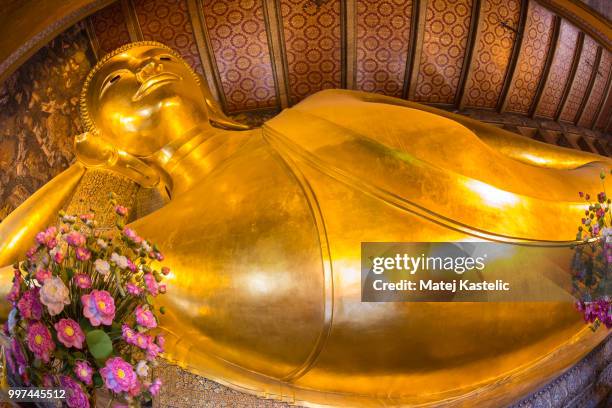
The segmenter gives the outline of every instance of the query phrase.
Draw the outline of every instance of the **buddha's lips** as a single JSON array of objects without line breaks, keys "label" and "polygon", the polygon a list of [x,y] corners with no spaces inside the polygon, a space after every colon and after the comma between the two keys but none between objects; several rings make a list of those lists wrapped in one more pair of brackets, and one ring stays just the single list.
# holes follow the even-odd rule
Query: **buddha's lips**
[{"label": "buddha's lips", "polygon": [[143,82],[138,90],[132,98],[133,101],[137,101],[149,94],[160,87],[172,82],[179,81],[183,78],[175,74],[171,73],[161,73],[150,78]]}]

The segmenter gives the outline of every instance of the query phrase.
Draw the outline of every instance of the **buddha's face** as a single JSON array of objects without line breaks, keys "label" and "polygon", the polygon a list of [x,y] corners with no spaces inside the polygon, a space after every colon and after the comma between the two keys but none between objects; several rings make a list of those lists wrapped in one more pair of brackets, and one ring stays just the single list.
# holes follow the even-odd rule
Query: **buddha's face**
[{"label": "buddha's face", "polygon": [[137,156],[149,156],[199,124],[206,123],[208,118],[204,96],[198,83],[184,61],[171,54],[167,49],[149,45],[139,45],[112,57],[98,70],[92,79],[86,97],[86,101],[90,117],[103,138],[118,148]]}]

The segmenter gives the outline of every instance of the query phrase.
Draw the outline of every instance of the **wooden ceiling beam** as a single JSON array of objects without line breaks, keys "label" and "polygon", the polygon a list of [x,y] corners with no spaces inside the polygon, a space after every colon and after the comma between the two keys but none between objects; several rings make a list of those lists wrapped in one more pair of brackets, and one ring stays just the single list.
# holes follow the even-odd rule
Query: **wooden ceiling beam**
[{"label": "wooden ceiling beam", "polygon": [[603,53],[602,47],[598,47],[596,54],[595,59],[591,68],[592,69],[588,85],[583,96],[581,103],[578,109],[574,120],[574,124],[578,125],[583,114],[587,103],[592,94],[594,84],[597,76],[599,72],[599,67]]},{"label": "wooden ceiling beam", "polygon": [[121,0],[121,8],[124,15],[130,39],[132,42],[143,41],[144,39],[142,32],[135,9],[134,4],[132,0]]},{"label": "wooden ceiling beam", "polygon": [[471,73],[473,68],[474,50],[479,40],[479,29],[482,24],[482,10],[485,0],[474,0],[472,6],[470,26],[468,37],[468,41],[466,47],[466,51],[454,103],[457,108],[458,109],[462,110],[466,99],[464,98],[467,79]]},{"label": "wooden ceiling beam", "polygon": [[592,130],[596,130],[596,127],[600,120],[605,108],[609,102],[612,97],[612,90],[611,86],[612,82],[612,70],[611,68],[608,78],[605,92],[604,97],[595,115],[595,119],[590,127]]},{"label": "wooden ceiling beam", "polygon": [[263,0],[264,19],[268,40],[272,70],[276,87],[276,91],[279,102],[280,108],[285,110],[289,105],[288,72],[286,64],[286,60],[282,30],[282,23],[279,4],[276,0]]},{"label": "wooden ceiling beam", "polygon": [[404,86],[403,98],[413,100],[415,95],[423,43],[424,30],[426,18],[427,0],[415,0],[414,2],[412,23],[411,30],[411,38],[410,47]]}]

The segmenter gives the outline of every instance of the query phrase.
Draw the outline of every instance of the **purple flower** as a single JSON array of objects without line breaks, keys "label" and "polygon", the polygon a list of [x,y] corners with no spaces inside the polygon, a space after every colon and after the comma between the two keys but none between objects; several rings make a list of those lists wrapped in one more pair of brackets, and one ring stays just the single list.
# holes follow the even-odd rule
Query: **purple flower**
[{"label": "purple flower", "polygon": [[123,234],[131,241],[137,244],[139,244],[142,242],[142,238],[137,235],[135,231],[127,227],[126,226],[123,230]]},{"label": "purple flower", "polygon": [[11,346],[10,350],[13,357],[17,366],[17,374],[23,374],[27,366],[27,362],[23,351],[20,344],[15,337],[11,342]]},{"label": "purple flower", "polygon": [[68,407],[73,408],[90,408],[89,400],[87,396],[79,384],[69,376],[60,376],[60,382],[61,388],[65,389],[66,393],[66,397],[65,401]]},{"label": "purple flower", "polygon": [[17,304],[20,313],[25,319],[39,320],[41,319],[43,310],[42,305],[39,299],[39,288],[32,288],[25,292],[22,297]]},{"label": "purple flower", "polygon": [[77,361],[74,368],[74,371],[78,379],[87,385],[92,385],[93,368],[91,366],[87,361]]},{"label": "purple flower", "polygon": [[80,273],[82,274],[76,274],[73,279],[76,286],[82,289],[89,289],[91,286],[92,282],[90,276],[86,274]]},{"label": "purple flower", "polygon": [[151,311],[139,305],[135,308],[136,321],[140,326],[148,328],[156,328],[157,324],[155,317]]},{"label": "purple flower", "polygon": [[151,273],[148,273],[144,275],[144,281],[148,291],[155,297],[158,293],[158,284],[154,277]]},{"label": "purple flower", "polygon": [[136,272],[137,268],[135,264],[129,259],[127,259],[127,268],[132,272]]},{"label": "purple flower", "polygon": [[77,231],[72,231],[66,236],[66,240],[69,245],[75,247],[82,247],[84,246],[86,241],[85,236]]},{"label": "purple flower", "polygon": [[21,276],[18,270],[15,270],[14,278],[13,280],[13,284],[9,293],[7,296],[7,300],[13,304],[19,299],[22,280]]},{"label": "purple flower", "polygon": [[27,340],[29,350],[38,358],[47,363],[50,361],[50,354],[55,348],[55,343],[53,342],[51,334],[49,330],[43,323],[35,322],[28,327]]},{"label": "purple flower", "polygon": [[116,393],[124,392],[128,392],[137,385],[137,378],[132,366],[120,357],[114,357],[107,360],[105,367],[100,370],[100,373],[104,381],[107,388]]},{"label": "purple flower", "polygon": [[159,347],[163,350],[165,345],[165,338],[162,334],[158,335],[157,334],[156,341]]},{"label": "purple flower", "polygon": [[91,257],[91,253],[87,248],[81,247],[77,247],[75,253],[76,251],[76,258],[80,261],[84,261],[82,262],[89,260]]},{"label": "purple flower", "polygon": [[156,379],[155,379],[149,388],[150,393],[154,396],[158,394],[162,384],[161,380],[158,378]]},{"label": "purple flower", "polygon": [[125,341],[129,344],[134,345],[136,345],[136,332],[127,325],[123,323],[122,328],[122,336]]},{"label": "purple flower", "polygon": [[162,351],[160,347],[155,344],[154,342],[150,341],[147,347],[146,352],[146,356],[147,360],[151,361],[155,360],[155,359],[158,355]]},{"label": "purple flower", "polygon": [[58,339],[66,348],[74,347],[78,349],[82,349],[85,336],[80,326],[77,322],[72,319],[68,318],[64,318],[57,322],[54,326],[56,330]]},{"label": "purple flower", "polygon": [[82,295],[81,297],[81,301],[83,305],[83,313],[86,318],[88,318],[92,326],[99,326],[100,324],[111,325],[115,315],[115,306],[113,297],[106,291],[93,290],[90,294]]}]

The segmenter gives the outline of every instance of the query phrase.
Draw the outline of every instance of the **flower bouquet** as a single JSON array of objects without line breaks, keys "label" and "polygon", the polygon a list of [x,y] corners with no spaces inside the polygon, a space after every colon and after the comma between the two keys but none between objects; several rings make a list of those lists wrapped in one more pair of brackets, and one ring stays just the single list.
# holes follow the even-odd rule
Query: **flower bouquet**
[{"label": "flower bouquet", "polygon": [[125,226],[126,208],[116,203],[112,194],[109,210],[113,208],[117,215],[116,227],[103,231],[99,230],[93,213],[74,216],[61,213],[59,227],[52,226],[37,234],[36,243],[27,253],[27,260],[14,265],[13,285],[7,298],[13,307],[4,328],[5,342],[5,356],[11,379],[26,386],[65,389],[65,405],[76,408],[95,406],[96,389],[108,393],[112,398],[131,406],[140,406],[159,392],[161,381],[151,379],[150,368],[156,364],[156,357],[163,351],[164,337],[150,333],[157,327],[156,311],[152,302],[153,298],[167,289],[161,281],[169,272],[168,268],[157,268],[164,257],[156,247]]},{"label": "flower bouquet", "polygon": [[574,256],[572,262],[573,288],[577,301],[576,305],[579,311],[584,314],[585,321],[591,325],[592,330],[596,330],[603,323],[609,330],[612,326],[612,228],[611,199],[606,196],[604,181],[607,175],[602,171],[600,177],[604,186],[603,191],[597,194],[596,200],[591,200],[591,195],[580,192],[579,196],[585,200],[587,204],[576,239],[581,243],[574,247]]}]

